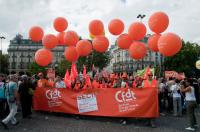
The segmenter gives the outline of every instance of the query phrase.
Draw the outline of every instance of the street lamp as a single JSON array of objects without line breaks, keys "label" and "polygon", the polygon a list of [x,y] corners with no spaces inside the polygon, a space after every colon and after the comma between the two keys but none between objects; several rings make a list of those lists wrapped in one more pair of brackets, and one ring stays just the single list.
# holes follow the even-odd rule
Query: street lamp
[{"label": "street lamp", "polygon": [[[1,41],[0,45],[1,43],[1,54],[0,55],[1,55],[0,59],[2,58],[2,53],[3,55],[2,48],[2,40],[6,38],[4,36],[0,36]],[[0,62],[1,62],[0,66],[0,74],[1,72],[1,68],[2,70],[1,66],[2,62],[1,63],[2,60],[0,60]]]},{"label": "street lamp", "polygon": [[[143,19],[143,18],[147,16],[144,14],[138,14],[137,18],[140,19],[141,23]],[[143,65],[144,59],[141,60],[142,70],[144,68]]]},{"label": "street lamp", "polygon": [[4,36],[0,36],[1,42],[1,56],[2,54],[2,40],[6,38]]}]

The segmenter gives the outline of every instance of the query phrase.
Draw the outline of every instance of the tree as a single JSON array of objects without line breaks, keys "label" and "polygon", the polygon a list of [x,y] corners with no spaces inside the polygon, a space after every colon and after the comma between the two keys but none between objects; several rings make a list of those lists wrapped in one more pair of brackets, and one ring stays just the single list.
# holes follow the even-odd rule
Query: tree
[{"label": "tree", "polygon": [[165,66],[165,70],[174,70],[178,72],[184,72],[188,77],[191,76],[199,76],[200,74],[200,70],[196,69],[195,64],[198,59],[200,59],[200,46],[198,44],[194,43],[186,42],[186,44],[183,40],[182,44],[183,44],[182,48],[179,53],[172,57],[165,57],[164,66]]},{"label": "tree", "polygon": [[28,72],[32,75],[39,73],[37,72],[41,72],[45,73],[46,72],[46,68],[38,65],[37,63],[33,62],[34,63],[30,63],[28,67]]},{"label": "tree", "polygon": [[7,74],[8,72],[9,60],[9,56],[6,54],[0,54],[0,73],[4,73]]}]

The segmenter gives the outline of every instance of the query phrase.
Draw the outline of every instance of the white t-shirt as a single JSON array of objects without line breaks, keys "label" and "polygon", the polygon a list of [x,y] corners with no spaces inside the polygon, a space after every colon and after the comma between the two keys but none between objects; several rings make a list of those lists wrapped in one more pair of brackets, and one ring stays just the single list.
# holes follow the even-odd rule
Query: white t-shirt
[{"label": "white t-shirt", "polygon": [[171,86],[171,90],[172,90],[173,97],[181,97],[180,93],[178,93],[179,85],[177,84],[175,84]]},{"label": "white t-shirt", "polygon": [[164,83],[160,83],[159,86],[159,90],[160,92],[164,92],[165,84]]},{"label": "white t-shirt", "polygon": [[56,82],[55,87],[58,88],[66,88],[66,86],[64,82],[65,81],[58,81],[60,82]]},{"label": "white t-shirt", "polygon": [[186,101],[196,101],[194,88],[195,87],[191,87],[191,91],[185,93],[187,94],[185,94],[186,98],[185,96]]},{"label": "white t-shirt", "polygon": [[126,87],[126,82],[122,81],[121,83],[121,87],[124,88]]}]

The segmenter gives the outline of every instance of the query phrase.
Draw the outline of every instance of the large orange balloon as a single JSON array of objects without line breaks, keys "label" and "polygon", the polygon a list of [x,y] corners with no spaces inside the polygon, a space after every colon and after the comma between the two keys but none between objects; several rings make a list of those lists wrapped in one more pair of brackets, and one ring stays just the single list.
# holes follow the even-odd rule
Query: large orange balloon
[{"label": "large orange balloon", "polygon": [[90,22],[89,27],[89,32],[95,36],[97,35],[101,35],[102,34],[104,30],[104,26],[102,22],[99,20],[94,20]]},{"label": "large orange balloon", "polygon": [[177,35],[173,33],[166,33],[164,34],[159,38],[158,43],[158,48],[160,53],[165,56],[172,56],[179,52],[182,46],[182,42],[181,38]]},{"label": "large orange balloon", "polygon": [[68,26],[68,23],[66,19],[62,17],[57,17],[54,21],[53,25],[54,25],[55,30],[59,32],[62,32],[66,30]]},{"label": "large orange balloon", "polygon": [[81,40],[77,43],[76,47],[77,51],[79,55],[80,56],[86,56],[90,54],[92,50],[92,44],[87,40]]},{"label": "large orange balloon", "polygon": [[131,58],[136,59],[140,59],[144,58],[147,52],[147,51],[146,47],[144,43],[135,41],[136,42],[133,42],[129,48],[129,54]]},{"label": "large orange balloon", "polygon": [[58,42],[58,40],[56,36],[52,34],[48,34],[44,36],[42,40],[42,43],[46,49],[51,49],[57,46]]},{"label": "large orange balloon", "polygon": [[68,46],[70,47],[66,47],[64,54],[65,57],[67,61],[72,62],[76,62],[74,61],[78,60],[79,55],[78,54],[76,47],[72,46]]},{"label": "large orange balloon", "polygon": [[104,52],[108,49],[109,45],[109,40],[104,36],[96,36],[93,40],[92,42],[93,46],[94,49],[98,52],[103,53]]},{"label": "large orange balloon", "polygon": [[158,49],[158,41],[161,35],[159,34],[155,34],[151,36],[148,38],[148,48],[153,51],[156,52],[160,51]]},{"label": "large orange balloon", "polygon": [[149,27],[151,30],[152,31],[158,34],[164,32],[167,28],[169,24],[169,19],[167,15],[163,12],[157,12],[153,14],[152,14],[149,19],[148,22]]},{"label": "large orange balloon", "polygon": [[40,49],[36,51],[35,56],[35,60],[37,64],[41,66],[45,66],[49,65],[52,61],[53,59],[53,55],[51,51],[47,49]]},{"label": "large orange balloon", "polygon": [[64,38],[65,32],[60,32],[57,34],[58,44],[59,45],[65,45],[64,42]]},{"label": "large orange balloon", "polygon": [[31,29],[29,31],[29,38],[34,42],[38,42],[42,40],[44,33],[43,29],[41,27],[37,26],[35,26],[31,27]]},{"label": "large orange balloon", "polygon": [[130,37],[134,40],[138,40],[136,41],[141,40],[145,37],[146,33],[146,28],[144,24],[140,22],[135,22],[131,24],[128,30],[128,33]]},{"label": "large orange balloon", "polygon": [[132,40],[129,36],[128,34],[121,34],[117,39],[117,44],[119,48],[124,49],[128,49],[130,46],[132,42]]},{"label": "large orange balloon", "polygon": [[118,35],[122,33],[124,30],[124,23],[119,19],[115,19],[111,20],[108,26],[109,32],[114,35]]},{"label": "large orange balloon", "polygon": [[78,34],[74,31],[67,31],[64,36],[64,43],[68,46],[75,46],[79,40],[79,38]]}]

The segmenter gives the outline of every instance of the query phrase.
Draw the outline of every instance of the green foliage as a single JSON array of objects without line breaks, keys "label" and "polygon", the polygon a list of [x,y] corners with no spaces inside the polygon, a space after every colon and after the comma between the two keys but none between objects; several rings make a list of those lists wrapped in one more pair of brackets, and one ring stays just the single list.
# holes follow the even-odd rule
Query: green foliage
[{"label": "green foliage", "polygon": [[58,63],[58,67],[56,69],[56,73],[63,77],[64,77],[66,70],[67,68],[69,70],[71,68],[71,64],[69,62],[64,59],[62,60]]},{"label": "green foliage", "polygon": [[46,73],[46,67],[39,66],[37,63],[33,62],[34,63],[30,63],[28,67],[28,72],[32,75],[36,74],[40,72]]},{"label": "green foliage", "polygon": [[7,55],[1,54],[0,55],[0,73],[4,73],[4,74],[8,73],[9,60],[9,56],[6,54]]},{"label": "green foliage", "polygon": [[174,56],[172,57],[165,57],[165,63],[164,61],[165,70],[174,70],[178,72],[183,72],[187,75],[185,76],[191,76],[195,75],[196,76],[200,76],[200,70],[196,69],[195,65],[196,61],[200,59],[200,46],[198,44],[194,43],[186,42],[186,44],[183,40],[183,45],[181,51]]}]

